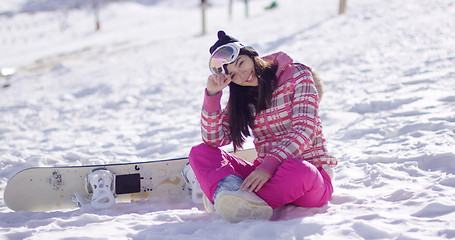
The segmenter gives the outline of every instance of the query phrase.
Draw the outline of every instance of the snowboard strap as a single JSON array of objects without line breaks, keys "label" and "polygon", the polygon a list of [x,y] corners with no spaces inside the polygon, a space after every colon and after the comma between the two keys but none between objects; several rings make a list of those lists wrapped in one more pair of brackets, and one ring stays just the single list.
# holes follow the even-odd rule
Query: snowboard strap
[{"label": "snowboard strap", "polygon": [[105,209],[111,206],[115,203],[114,193],[115,187],[115,175],[111,172],[105,168],[97,168],[87,175],[87,187],[88,193],[92,192],[91,204],[94,208],[99,209]]}]

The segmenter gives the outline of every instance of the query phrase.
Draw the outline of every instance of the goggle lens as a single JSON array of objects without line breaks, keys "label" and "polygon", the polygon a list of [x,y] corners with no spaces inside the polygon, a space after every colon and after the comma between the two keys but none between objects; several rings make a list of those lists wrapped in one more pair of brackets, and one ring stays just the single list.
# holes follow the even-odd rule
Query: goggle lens
[{"label": "goggle lens", "polygon": [[238,56],[239,52],[239,49],[238,49],[233,46],[226,45],[228,46],[223,46],[216,50],[212,55],[209,62],[209,67],[212,73],[219,74],[225,74],[225,70],[224,70],[223,66],[231,63],[235,61],[235,60]]}]

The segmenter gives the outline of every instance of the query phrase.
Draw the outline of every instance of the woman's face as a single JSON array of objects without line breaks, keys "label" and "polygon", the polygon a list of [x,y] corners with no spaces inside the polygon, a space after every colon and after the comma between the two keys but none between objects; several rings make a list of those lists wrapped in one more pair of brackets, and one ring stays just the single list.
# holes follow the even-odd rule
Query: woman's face
[{"label": "woman's face", "polygon": [[255,73],[255,69],[253,60],[249,57],[245,55],[239,55],[239,57],[232,63],[227,65],[226,68],[228,73],[227,74],[228,78],[230,78],[232,82],[233,82],[241,86],[258,86],[258,80]]}]

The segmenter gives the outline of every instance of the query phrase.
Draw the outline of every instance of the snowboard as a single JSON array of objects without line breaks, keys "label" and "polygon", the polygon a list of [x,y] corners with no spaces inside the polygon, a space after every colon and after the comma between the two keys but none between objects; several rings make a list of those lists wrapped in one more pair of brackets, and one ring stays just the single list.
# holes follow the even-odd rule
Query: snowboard
[{"label": "snowboard", "polygon": [[[176,196],[190,196],[189,188],[181,173],[183,169],[188,162],[188,158],[177,158],[173,159],[158,160],[143,162],[98,165],[76,166],[52,167],[38,167],[26,169],[19,172],[10,179],[4,191],[4,200],[6,205],[11,209],[15,211],[25,210],[23,211],[41,212],[81,207],[81,202],[90,202],[91,197],[86,187],[86,178],[88,174],[97,169],[101,168],[106,169],[115,175],[115,190],[114,188],[115,203],[129,202],[137,200],[145,200],[153,197]],[[234,154],[248,161],[253,161],[257,155],[255,149],[240,150]]]}]

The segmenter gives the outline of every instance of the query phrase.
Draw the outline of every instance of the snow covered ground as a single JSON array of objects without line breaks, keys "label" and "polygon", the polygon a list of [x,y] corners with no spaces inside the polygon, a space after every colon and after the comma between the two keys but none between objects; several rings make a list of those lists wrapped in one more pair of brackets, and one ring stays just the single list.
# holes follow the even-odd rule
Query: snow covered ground
[{"label": "snow covered ground", "polygon": [[[0,121],[0,238],[9,239],[332,239],[455,239],[455,2],[446,0],[348,0],[347,15],[337,16],[338,0],[278,0],[279,8],[272,10],[263,10],[272,0],[250,0],[248,19],[244,15],[243,1],[235,1],[232,21],[228,18],[227,1],[212,1],[207,16],[207,35],[201,36],[201,20],[198,0],[164,0],[103,2],[100,13],[101,31],[95,32],[94,14],[87,1],[69,1],[65,7],[58,0],[2,0],[0,14],[0,69],[15,68],[17,73],[0,80]],[[117,205],[101,211],[86,207],[76,210],[41,213],[13,212],[6,207],[3,200],[3,192],[9,178],[26,167],[98,164],[140,161],[186,156],[192,146],[200,143],[199,116],[203,91],[208,74],[208,49],[215,41],[219,28],[253,46],[262,54],[285,51],[296,60],[314,67],[325,81],[326,93],[321,105],[321,115],[330,150],[340,161],[336,168],[335,193],[329,204],[321,208],[307,209],[289,206],[276,211],[272,221],[247,221],[235,224],[227,223],[217,215],[206,213],[201,205],[194,205],[190,199],[153,199]]]}]

